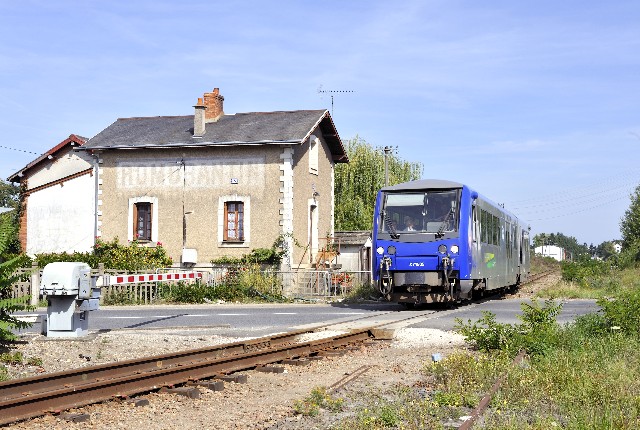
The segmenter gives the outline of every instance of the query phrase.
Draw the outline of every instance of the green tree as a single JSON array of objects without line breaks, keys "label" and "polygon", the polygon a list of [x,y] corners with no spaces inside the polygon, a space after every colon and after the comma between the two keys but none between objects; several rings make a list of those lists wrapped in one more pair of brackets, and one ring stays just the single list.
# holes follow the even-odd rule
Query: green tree
[{"label": "green tree", "polygon": [[640,185],[638,185],[635,190],[630,196],[631,202],[629,207],[626,211],[620,222],[620,229],[622,237],[622,243],[623,249],[628,249],[637,244],[640,243]]},{"label": "green tree", "polygon": [[[373,211],[378,190],[385,186],[384,152],[382,147],[374,147],[361,138],[357,136],[347,142],[346,149],[350,162],[346,164],[337,164],[335,171],[335,220],[336,230],[371,230],[373,221]],[[406,161],[394,154],[388,154],[387,159],[387,170],[390,185],[418,179],[422,176],[422,163]]]},{"label": "green tree", "polygon": [[25,255],[15,256],[6,260],[5,255],[9,248],[9,244],[15,236],[15,231],[16,227],[11,218],[7,217],[0,217],[0,343],[12,338],[13,335],[9,328],[23,328],[28,326],[29,324],[16,319],[11,315],[15,312],[32,308],[22,301],[11,298],[11,293],[12,285],[21,278],[16,273],[16,269],[25,264],[28,259]]},{"label": "green tree", "polygon": [[615,242],[611,241],[605,241],[596,247],[595,255],[605,260],[612,256],[616,254],[615,246]]},{"label": "green tree", "polygon": [[542,233],[535,235],[533,239],[534,247],[545,245],[554,245],[562,248],[570,255],[573,260],[578,260],[581,256],[590,256],[589,249],[586,243],[580,245],[575,237],[567,236],[559,232],[550,234]]},{"label": "green tree", "polygon": [[18,204],[20,189],[20,187],[14,185],[0,180],[0,207],[5,208],[16,208]]}]

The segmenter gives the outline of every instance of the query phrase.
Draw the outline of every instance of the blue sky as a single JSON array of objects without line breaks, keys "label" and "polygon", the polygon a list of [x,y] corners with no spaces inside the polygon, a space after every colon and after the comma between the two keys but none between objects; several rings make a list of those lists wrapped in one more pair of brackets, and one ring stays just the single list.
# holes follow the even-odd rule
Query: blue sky
[{"label": "blue sky", "polygon": [[173,1],[0,1],[0,153],[0,174],[4,179],[73,133],[90,138],[120,117],[192,114],[196,99],[217,86],[225,97],[225,113],[331,108],[331,96],[317,90],[354,92],[334,94],[333,118],[343,141],[358,136],[375,146],[397,145],[399,157],[424,164],[424,178],[441,178],[467,183],[532,224],[532,234],[557,232],[576,237],[580,243],[597,243],[619,237],[619,222],[630,202],[629,195],[640,182],[640,2],[636,1],[407,1]]}]

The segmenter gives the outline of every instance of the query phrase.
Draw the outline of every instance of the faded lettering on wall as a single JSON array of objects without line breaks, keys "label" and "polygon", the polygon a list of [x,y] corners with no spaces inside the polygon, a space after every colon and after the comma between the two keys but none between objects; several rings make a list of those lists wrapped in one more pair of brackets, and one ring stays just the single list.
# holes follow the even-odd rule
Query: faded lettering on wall
[{"label": "faded lettering on wall", "polygon": [[183,165],[181,160],[171,159],[155,159],[117,162],[117,187],[122,188],[158,187],[165,188],[181,188],[183,185],[188,188],[226,189],[232,178],[237,180],[238,184],[244,187],[249,187],[256,192],[263,191],[265,184],[265,159],[260,157],[253,158],[218,158],[214,159],[206,158],[185,160]]}]

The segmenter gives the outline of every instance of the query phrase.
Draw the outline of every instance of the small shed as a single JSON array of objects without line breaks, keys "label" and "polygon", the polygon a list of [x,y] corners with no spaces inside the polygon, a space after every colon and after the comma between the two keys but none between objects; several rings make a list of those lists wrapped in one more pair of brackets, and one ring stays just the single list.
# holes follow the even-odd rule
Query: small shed
[{"label": "small shed", "polygon": [[364,272],[369,272],[371,269],[371,246],[372,242],[371,237],[371,231],[336,231],[334,235],[336,244],[339,244],[339,254],[338,261],[343,271]]}]

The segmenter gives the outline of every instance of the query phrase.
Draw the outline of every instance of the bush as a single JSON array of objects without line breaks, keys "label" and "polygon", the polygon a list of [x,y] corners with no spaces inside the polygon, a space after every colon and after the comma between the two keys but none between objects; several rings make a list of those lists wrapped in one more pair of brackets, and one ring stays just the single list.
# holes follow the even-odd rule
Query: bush
[{"label": "bush", "polygon": [[523,322],[517,325],[497,323],[495,319],[495,314],[487,311],[483,311],[483,318],[476,322],[469,320],[465,325],[460,318],[456,318],[456,325],[454,329],[472,341],[477,348],[484,351],[501,350],[513,355],[521,350],[525,350],[531,355],[546,355],[549,350],[557,344],[559,327],[556,317],[562,309],[562,304],[555,304],[552,300],[547,300],[542,307],[536,300],[531,304],[521,303],[523,313],[517,317]]},{"label": "bush", "polygon": [[362,284],[357,284],[345,295],[344,300],[346,302],[357,302],[363,300],[375,300],[382,296],[380,292],[374,283],[364,283]]},{"label": "bush", "polygon": [[212,294],[212,288],[202,283],[199,280],[192,284],[188,284],[184,282],[179,282],[173,285],[169,284],[160,284],[158,288],[158,296],[162,301],[178,303],[191,303],[198,304],[205,303]]},{"label": "bush", "polygon": [[134,292],[130,290],[126,290],[120,291],[114,291],[109,294],[104,296],[103,303],[104,306],[133,305],[140,304],[140,301],[135,296]]},{"label": "bush", "polygon": [[588,259],[584,259],[577,262],[564,261],[561,265],[562,273],[562,279],[568,282],[575,282],[582,286],[587,286],[589,282],[587,281],[590,279],[609,274],[610,272],[610,263],[604,261]]},{"label": "bush", "polygon": [[58,253],[40,254],[36,255],[35,260],[39,267],[43,267],[52,262],[66,261],[67,262],[72,261],[83,262],[93,268],[97,268],[99,263],[103,263],[106,268],[117,270],[134,271],[153,269],[172,265],[172,260],[166,253],[166,251],[159,242],[153,246],[144,246],[137,241],[133,241],[126,245],[120,244],[118,238],[114,238],[111,242],[107,242],[97,239],[92,252],[80,253],[78,252],[70,254],[64,253]]},{"label": "bush", "polygon": [[245,254],[241,257],[231,257],[225,256],[211,260],[211,264],[236,265],[240,265],[255,264],[262,265],[279,266],[282,260],[284,253],[285,252],[279,249],[280,241],[276,240],[271,248],[257,248],[252,250],[249,254]]},{"label": "bush", "polygon": [[630,289],[620,293],[618,297],[614,299],[610,299],[604,298],[597,301],[602,310],[604,317],[610,328],[617,327],[624,333],[628,335],[637,336],[640,332],[640,290],[636,289]]},{"label": "bush", "polygon": [[220,285],[215,287],[212,293],[214,298],[227,301],[236,301],[248,298],[259,298],[268,301],[286,301],[287,299],[282,296],[282,284],[276,275],[271,273],[262,271],[258,264],[248,264],[229,267],[228,271]]}]

